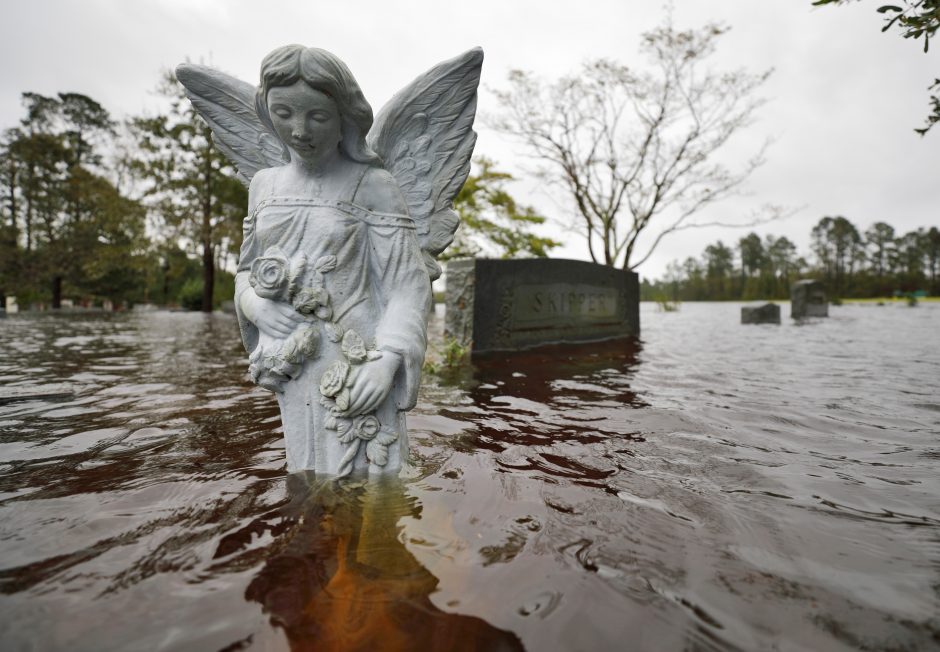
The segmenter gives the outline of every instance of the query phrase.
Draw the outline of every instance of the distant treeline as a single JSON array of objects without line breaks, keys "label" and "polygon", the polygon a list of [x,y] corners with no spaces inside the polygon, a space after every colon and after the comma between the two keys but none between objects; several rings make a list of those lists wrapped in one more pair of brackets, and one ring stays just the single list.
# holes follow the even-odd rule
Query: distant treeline
[{"label": "distant treeline", "polygon": [[[24,92],[22,119],[0,133],[0,308],[7,296],[15,296],[20,306],[100,305],[106,301],[118,306],[146,302],[209,310],[234,294],[233,268],[241,242],[241,223],[247,211],[247,190],[212,141],[206,124],[197,116],[171,74],[159,85],[167,106],[164,112],[117,121],[95,99],[76,93],[59,93],[56,97]],[[845,217],[823,217],[813,230],[810,263],[786,237],[746,235],[732,248],[719,241],[705,248],[702,258],[671,263],[663,280],[642,283],[643,299],[696,300],[787,298],[792,281],[808,277],[824,280],[832,297],[874,297],[921,290],[940,296],[940,233],[936,227],[898,235],[890,224],[878,221],[863,233]],[[470,234],[478,231],[503,247],[507,256],[516,250],[538,255],[531,242],[518,246],[519,233],[529,238],[514,221],[540,221],[526,207],[517,215],[509,209],[509,240],[485,220],[481,226],[476,188],[458,209]],[[469,179],[491,195],[487,205],[506,211],[498,182],[509,175],[492,172],[483,161],[481,176]]]},{"label": "distant treeline", "polygon": [[676,301],[721,300],[788,299],[790,285],[800,278],[814,278],[824,282],[831,298],[873,298],[923,291],[935,296],[940,294],[940,231],[937,227],[923,228],[900,235],[886,222],[876,222],[863,232],[845,217],[826,217],[821,219],[811,232],[811,254],[808,258],[799,254],[796,247],[788,238],[769,235],[763,239],[754,232],[744,236],[732,248],[719,241],[706,247],[700,258],[689,257],[683,262],[675,261],[668,266],[664,277],[652,282],[645,278],[640,291],[642,299]]},{"label": "distant treeline", "polygon": [[233,294],[233,276],[222,269],[230,268],[240,246],[241,222],[247,211],[247,192],[210,141],[203,122],[197,119],[169,76],[162,85],[169,109],[162,115],[134,117],[119,124],[95,99],[76,93],[61,93],[54,97],[23,93],[24,115],[18,124],[4,130],[0,136],[0,308],[6,296],[15,296],[21,308],[36,304],[57,308],[66,301],[87,307],[109,301],[116,305],[149,302],[207,309]]},{"label": "distant treeline", "polygon": [[[94,99],[74,92],[53,96],[23,93],[23,115],[18,124],[0,132],[0,308],[8,295],[16,298],[20,307],[127,306],[142,302],[209,310],[234,296],[233,268],[241,245],[243,220],[247,211],[247,191],[228,162],[214,146],[206,123],[196,114],[173,76],[168,73],[158,88],[166,103],[165,112],[117,121]],[[503,187],[513,176],[496,169],[496,163],[481,157],[454,203],[463,223],[449,257],[483,254],[510,257],[521,255],[544,256],[559,243],[530,231],[545,219],[515,200]]]}]

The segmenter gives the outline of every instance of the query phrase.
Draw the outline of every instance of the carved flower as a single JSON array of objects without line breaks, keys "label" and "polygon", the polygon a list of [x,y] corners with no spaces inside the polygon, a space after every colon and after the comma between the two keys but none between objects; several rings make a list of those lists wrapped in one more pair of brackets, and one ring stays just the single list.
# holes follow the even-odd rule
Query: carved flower
[{"label": "carved flower", "polygon": [[283,385],[288,379],[281,375],[277,374],[271,370],[257,370],[252,372],[252,379],[257,385],[268,391],[276,393],[283,391]]},{"label": "carved flower", "polygon": [[280,357],[289,362],[295,364],[301,362],[301,353],[297,336],[295,331],[284,343],[280,351]]},{"label": "carved flower", "polygon": [[277,357],[271,367],[271,372],[277,376],[287,379],[291,378],[296,374],[298,365],[282,357]]},{"label": "carved flower", "polygon": [[297,376],[300,370],[300,364],[287,358],[283,347],[276,354],[269,354],[262,347],[258,347],[250,358],[249,374],[253,382],[265,389],[274,392],[282,392],[284,384]]},{"label": "carved flower", "polygon": [[366,451],[369,461],[378,466],[385,466],[389,460],[388,447],[397,440],[398,436],[395,432],[382,428],[378,432],[374,439],[368,442]]},{"label": "carved flower", "polygon": [[337,257],[334,255],[326,255],[318,258],[314,265],[316,270],[321,273],[327,273],[333,270],[337,265]]},{"label": "carved flower", "polygon": [[352,424],[349,419],[337,418],[337,435],[341,443],[348,444],[356,438],[356,431],[352,428]]},{"label": "carved flower", "polygon": [[335,395],[335,400],[336,406],[341,413],[345,413],[349,408],[350,396],[350,392],[348,388],[344,387]]},{"label": "carved flower", "polygon": [[309,324],[294,332],[299,339],[299,346],[300,350],[306,357],[311,357],[315,355],[317,351],[319,343],[319,334],[316,328]]},{"label": "carved flower", "polygon": [[281,299],[287,286],[289,269],[289,262],[287,257],[278,247],[270,247],[263,256],[258,257],[253,261],[249,281],[255,292],[260,297],[270,299]]},{"label": "carved flower", "polygon": [[343,360],[337,360],[326,371],[321,378],[320,385],[320,391],[323,396],[328,397],[335,397],[340,393],[344,386],[350,368],[348,363]]},{"label": "carved flower", "polygon": [[331,322],[327,322],[325,325],[325,329],[327,337],[331,342],[336,343],[340,342],[344,334],[342,327],[335,323]]},{"label": "carved flower", "polygon": [[380,430],[380,423],[374,415],[365,415],[356,422],[356,433],[358,437],[366,441],[373,439]]},{"label": "carved flower", "polygon": [[293,299],[300,290],[304,274],[306,270],[307,258],[306,254],[302,252],[300,254],[291,259],[288,277],[288,295]]},{"label": "carved flower", "polygon": [[351,329],[344,334],[341,345],[342,350],[347,359],[354,364],[358,364],[364,362],[367,357],[367,352],[362,337],[355,331]]},{"label": "carved flower", "polygon": [[306,287],[299,290],[293,300],[293,307],[299,312],[306,315],[312,314],[316,312],[319,307],[329,305],[329,295],[323,286],[319,287]]}]

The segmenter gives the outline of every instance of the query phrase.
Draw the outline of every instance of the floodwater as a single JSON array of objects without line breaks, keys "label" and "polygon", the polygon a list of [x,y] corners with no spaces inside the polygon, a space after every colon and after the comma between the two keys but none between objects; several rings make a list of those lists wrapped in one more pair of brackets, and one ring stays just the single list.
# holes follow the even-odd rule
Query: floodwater
[{"label": "floodwater", "polygon": [[60,391],[54,397],[0,402],[0,646],[5,650],[917,650],[940,649],[940,305],[832,307],[830,319],[776,326],[741,326],[738,304],[685,304],[674,314],[643,304],[643,343],[595,345],[487,361],[451,377],[427,376],[418,406],[409,418],[414,460],[400,481],[334,483],[285,472],[277,406],[271,394],[250,385],[233,317],[161,312],[140,315],[12,316],[0,322],[0,383],[6,392],[31,386]]}]

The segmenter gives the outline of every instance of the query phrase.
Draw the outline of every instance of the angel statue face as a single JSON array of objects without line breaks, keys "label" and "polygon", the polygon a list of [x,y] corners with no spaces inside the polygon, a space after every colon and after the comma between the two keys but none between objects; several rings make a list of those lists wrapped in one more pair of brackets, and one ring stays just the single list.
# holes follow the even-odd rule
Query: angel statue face
[{"label": "angel statue face", "polygon": [[291,153],[292,159],[299,159],[313,169],[329,163],[338,153],[338,146],[342,139],[340,113],[334,100],[323,92],[311,87],[306,81],[298,80],[292,85],[272,88],[267,95],[267,106],[275,132]]},{"label": "angel statue face", "polygon": [[349,159],[360,163],[377,164],[380,158],[366,143],[366,135],[373,124],[373,113],[358,84],[345,63],[326,50],[289,44],[275,50],[262,61],[261,80],[255,99],[255,107],[261,121],[270,126],[292,157],[314,167],[328,162],[337,149]]}]

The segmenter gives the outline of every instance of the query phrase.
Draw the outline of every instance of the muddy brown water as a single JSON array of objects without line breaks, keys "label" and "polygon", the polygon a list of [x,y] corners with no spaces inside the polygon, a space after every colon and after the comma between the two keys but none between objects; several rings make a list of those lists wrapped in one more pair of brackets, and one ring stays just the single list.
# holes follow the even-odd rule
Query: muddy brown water
[{"label": "muddy brown water", "polygon": [[[302,475],[286,476],[276,401],[248,382],[236,324],[229,316],[161,312],[137,315],[19,315],[0,320],[0,385],[21,397],[0,403],[0,643],[3,650],[940,650],[940,305],[832,307],[830,319],[777,326],[740,326],[738,304],[685,304],[674,314],[643,304],[643,340],[482,360],[474,369],[425,379],[418,407],[409,417],[414,459],[400,481],[333,483]],[[29,389],[59,391],[41,398],[21,398]]]}]

